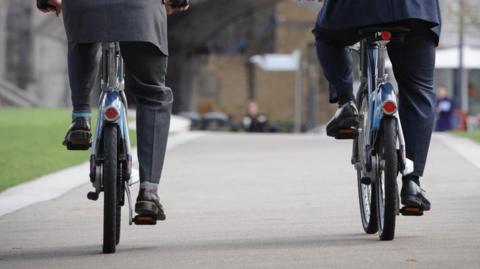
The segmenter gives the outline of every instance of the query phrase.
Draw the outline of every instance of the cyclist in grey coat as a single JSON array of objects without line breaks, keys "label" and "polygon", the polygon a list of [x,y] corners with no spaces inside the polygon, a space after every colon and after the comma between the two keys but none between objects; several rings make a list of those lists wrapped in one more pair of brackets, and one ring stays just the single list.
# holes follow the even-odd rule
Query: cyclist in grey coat
[{"label": "cyclist in grey coat", "polygon": [[318,56],[326,77],[330,84],[330,102],[339,104],[337,112],[327,125],[327,134],[334,137],[346,130],[350,130],[353,126],[349,123],[345,124],[343,119],[358,116],[358,111],[355,105],[353,94],[352,60],[350,50],[346,47],[355,43],[361,39],[357,32],[359,28],[372,25],[405,26],[411,29],[403,43],[391,42],[388,46],[388,52],[393,65],[394,74],[399,86],[399,111],[405,136],[407,158],[413,160],[415,168],[413,174],[403,178],[403,185],[401,193],[403,204],[413,204],[424,210],[430,210],[430,203],[420,187],[420,179],[423,175],[432,133],[435,115],[435,95],[433,87],[434,80],[435,50],[439,40],[441,20],[440,11],[438,0],[410,0],[390,1],[368,0],[325,0],[314,29]]},{"label": "cyclist in grey coat", "polygon": [[170,121],[171,107],[173,100],[173,93],[165,84],[168,51],[167,32],[167,15],[177,10],[185,10],[189,7],[173,8],[169,0],[101,0],[58,0],[47,0],[54,7],[42,11],[56,11],[57,15],[63,11],[65,27],[68,39],[68,64],[73,106],[72,123],[65,137],[64,144],[75,143],[84,143],[88,149],[91,138],[91,122],[90,93],[98,73],[100,42],[119,42],[126,69],[126,89],[135,95],[137,103],[137,135],[141,185],[135,209],[137,213],[144,215],[156,215],[158,220],[165,220],[165,215],[162,207],[158,208],[153,201],[159,199],[157,192],[163,166]]}]

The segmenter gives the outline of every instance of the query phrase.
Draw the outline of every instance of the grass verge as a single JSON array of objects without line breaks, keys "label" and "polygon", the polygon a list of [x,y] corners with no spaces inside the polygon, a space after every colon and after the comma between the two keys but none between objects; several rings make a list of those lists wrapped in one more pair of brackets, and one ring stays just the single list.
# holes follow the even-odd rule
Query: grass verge
[{"label": "grass verge", "polygon": [[471,131],[469,132],[457,131],[452,133],[458,136],[470,139],[478,143],[480,143],[480,131]]},{"label": "grass verge", "polygon": [[[90,153],[89,151],[68,151],[61,144],[71,119],[71,111],[66,109],[25,109],[5,108],[0,110],[0,192],[15,185],[26,182],[41,176],[88,161]],[[132,144],[136,140],[133,132],[131,132]],[[84,177],[88,177],[87,173]]]}]

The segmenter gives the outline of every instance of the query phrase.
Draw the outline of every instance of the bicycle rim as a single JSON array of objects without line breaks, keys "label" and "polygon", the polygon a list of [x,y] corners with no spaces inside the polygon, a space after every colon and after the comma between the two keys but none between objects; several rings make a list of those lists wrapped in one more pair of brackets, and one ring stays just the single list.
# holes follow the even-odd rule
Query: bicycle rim
[{"label": "bicycle rim", "polygon": [[117,126],[107,124],[104,129],[103,138],[104,167],[103,169],[104,205],[103,249],[103,253],[113,253],[116,251],[117,233],[116,235],[117,227],[117,210],[118,206],[117,195],[118,156],[117,153],[118,145],[117,141],[118,135]]},{"label": "bicycle rim", "polygon": [[380,161],[384,165],[380,165],[379,174],[376,184],[376,199],[378,218],[379,238],[386,241],[394,239],[397,211],[398,190],[397,183],[398,169],[397,146],[397,126],[395,118],[387,118],[383,120],[382,132],[378,147],[378,154]]}]

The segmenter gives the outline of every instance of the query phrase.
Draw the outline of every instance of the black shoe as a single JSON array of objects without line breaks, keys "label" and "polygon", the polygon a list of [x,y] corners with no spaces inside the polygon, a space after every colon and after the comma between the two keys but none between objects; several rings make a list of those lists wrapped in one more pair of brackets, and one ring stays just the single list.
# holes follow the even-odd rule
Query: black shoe
[{"label": "black shoe", "polygon": [[354,102],[350,101],[342,105],[336,112],[333,118],[328,122],[327,127],[327,135],[331,137],[335,137],[337,139],[354,139],[357,133],[357,128],[359,124],[358,114],[358,110]]},{"label": "black shoe", "polygon": [[68,150],[88,150],[91,145],[91,122],[90,124],[91,119],[86,117],[76,117],[72,122],[63,141],[63,145],[67,147]]},{"label": "black shoe", "polygon": [[146,187],[141,187],[139,193],[136,203],[135,208],[135,212],[141,216],[156,216],[156,220],[164,221],[166,218],[162,205],[161,205],[159,197],[157,193],[157,186],[148,186]]},{"label": "black shoe", "polygon": [[401,194],[401,202],[405,207],[401,210],[413,212],[417,212],[423,214],[423,211],[429,211],[431,208],[431,203],[426,197],[425,191],[416,183],[412,180],[405,180],[402,187]]}]

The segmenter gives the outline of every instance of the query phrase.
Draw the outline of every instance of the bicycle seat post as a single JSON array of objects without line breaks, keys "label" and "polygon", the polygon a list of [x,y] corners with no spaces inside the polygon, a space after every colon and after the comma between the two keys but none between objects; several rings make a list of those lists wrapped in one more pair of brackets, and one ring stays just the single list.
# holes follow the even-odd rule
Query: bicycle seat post
[{"label": "bicycle seat post", "polygon": [[378,74],[377,81],[377,85],[378,85],[386,81],[387,77],[387,73],[385,71],[386,51],[386,46],[389,42],[388,40],[386,41],[379,41],[378,44],[378,65],[377,76]]},{"label": "bicycle seat post", "polygon": [[103,74],[102,78],[104,79],[103,83],[104,91],[109,90],[119,89],[119,83],[117,73],[118,70],[117,65],[117,44],[112,42],[102,44],[103,50],[103,63],[104,65],[102,70]]}]

